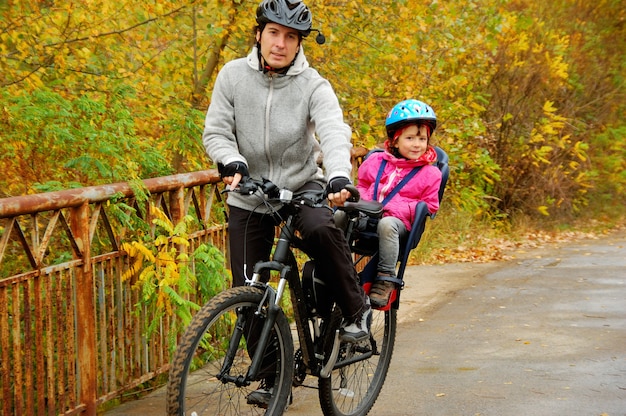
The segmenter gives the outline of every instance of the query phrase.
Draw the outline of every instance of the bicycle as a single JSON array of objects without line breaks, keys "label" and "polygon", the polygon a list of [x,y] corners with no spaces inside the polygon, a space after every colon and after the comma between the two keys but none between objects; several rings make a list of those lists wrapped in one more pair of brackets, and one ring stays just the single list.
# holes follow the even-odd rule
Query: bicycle
[{"label": "bicycle", "polygon": [[[302,203],[320,207],[327,196],[322,192],[294,194],[287,190],[279,190],[271,181],[247,181],[240,186],[240,192],[255,194],[258,190],[271,201],[289,207],[290,213],[282,224],[273,259],[256,265],[252,279],[243,286],[227,290],[213,298],[196,314],[180,342],[172,363],[167,389],[167,410],[169,415],[233,415],[252,414],[281,415],[289,405],[292,387],[302,386],[308,374],[318,378],[319,402],[325,416],[364,416],[370,411],[380,392],[386,377],[394,347],[401,286],[394,293],[386,307],[373,310],[369,340],[357,344],[339,343],[339,330],[341,323],[341,313],[330,300],[322,280],[315,276],[314,262],[305,262],[300,275],[293,249],[299,247],[299,241],[292,224],[294,210]],[[364,258],[370,259],[359,275],[366,292],[376,273],[377,259],[377,235],[361,225],[382,215],[381,204],[362,201],[344,204],[349,219],[345,235],[356,258],[355,265]],[[425,229],[427,218],[433,218],[425,202],[419,202],[415,209],[414,223],[400,253],[397,277],[402,281],[410,253],[418,244]],[[263,378],[261,367],[266,357],[271,358],[273,371],[272,396],[265,410],[246,403],[254,384]],[[441,203],[449,175],[448,156],[441,148],[436,147],[438,167],[443,174],[438,196]],[[292,337],[292,331],[280,302],[288,284],[298,336]],[[279,280],[276,288],[260,280],[263,270],[273,270],[279,273]],[[299,341],[299,349],[294,352],[293,337]]]},{"label": "bicycle", "polygon": [[[251,414],[282,415],[289,404],[293,387],[301,386],[308,374],[318,378],[319,402],[325,416],[355,416],[367,414],[379,395],[390,364],[396,333],[396,308],[373,310],[370,338],[355,344],[339,342],[339,331],[342,321],[341,311],[330,301],[322,280],[315,276],[313,260],[304,264],[301,278],[293,249],[301,247],[301,241],[293,227],[293,218],[298,206],[304,204],[317,207],[324,207],[325,191],[293,193],[285,189],[279,189],[268,180],[247,180],[239,186],[239,193],[265,196],[264,203],[275,215],[278,211],[277,205],[287,210],[287,217],[282,221],[272,260],[256,264],[252,278],[245,285],[226,290],[213,298],[198,311],[180,341],[172,361],[167,388],[167,415],[236,415]],[[378,202],[361,202],[349,203],[347,210],[355,225],[361,215],[376,217],[382,215],[382,207]],[[271,380],[271,398],[265,409],[248,403],[249,395],[260,381]],[[288,285],[299,346],[295,351],[291,328],[280,302]],[[279,276],[276,287],[262,281],[261,275],[266,270]]]}]

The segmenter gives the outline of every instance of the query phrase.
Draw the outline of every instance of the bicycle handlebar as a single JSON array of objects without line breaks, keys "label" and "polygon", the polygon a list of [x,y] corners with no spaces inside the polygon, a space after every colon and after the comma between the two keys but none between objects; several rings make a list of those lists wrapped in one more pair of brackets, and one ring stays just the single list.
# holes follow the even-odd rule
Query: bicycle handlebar
[{"label": "bicycle handlebar", "polygon": [[[287,188],[280,188],[275,184],[269,180],[264,178],[260,179],[261,180],[248,177],[243,177],[237,189],[224,190],[223,192],[236,192],[245,195],[252,195],[259,191],[265,195],[270,199],[276,199],[283,203],[299,202],[304,200],[305,196],[310,199],[312,194],[316,192],[308,190],[295,193]],[[360,194],[355,186],[348,184],[343,188],[350,192],[351,196],[348,200],[352,202],[358,202],[360,198]],[[324,188],[316,196],[314,203],[320,203],[329,196]]]}]

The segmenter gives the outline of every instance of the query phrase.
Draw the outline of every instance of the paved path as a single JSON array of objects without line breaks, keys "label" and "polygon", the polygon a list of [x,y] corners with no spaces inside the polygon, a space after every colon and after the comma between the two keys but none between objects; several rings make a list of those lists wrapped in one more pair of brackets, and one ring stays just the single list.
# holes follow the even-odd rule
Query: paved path
[{"label": "paved path", "polygon": [[[390,372],[381,395],[369,415],[392,416],[520,416],[626,416],[626,233],[622,232],[602,239],[585,241],[518,254],[513,261],[485,264],[455,264],[440,266],[415,266],[407,269],[406,286],[399,315],[400,324]],[[164,415],[164,398],[162,389],[142,399],[126,403],[106,412],[105,416]],[[294,392],[294,402],[286,415],[321,416],[315,389],[298,388]],[[315,386],[315,378],[308,384]]]}]

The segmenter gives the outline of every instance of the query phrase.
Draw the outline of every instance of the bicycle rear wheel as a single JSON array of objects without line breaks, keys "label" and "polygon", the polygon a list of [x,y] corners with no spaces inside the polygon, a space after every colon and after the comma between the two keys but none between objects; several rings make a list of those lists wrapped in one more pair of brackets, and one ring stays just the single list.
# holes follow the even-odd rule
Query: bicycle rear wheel
[{"label": "bicycle rear wheel", "polygon": [[[395,341],[397,318],[397,310],[392,308],[387,311],[372,310],[372,326],[369,340],[356,344],[345,343],[341,345],[339,358],[329,378],[319,378],[319,398],[321,407],[325,416],[364,416],[371,410],[381,390],[388,371]],[[335,322],[333,327],[338,328],[341,318],[336,310],[334,316]]]},{"label": "bicycle rear wheel", "polygon": [[[259,333],[265,319],[267,307],[262,289],[246,286],[223,291],[200,309],[182,337],[172,361],[167,388],[167,415],[178,415],[194,416],[216,415],[282,415],[290,397],[294,365],[294,355],[293,342],[289,325],[283,312],[279,311],[270,334],[270,340],[264,354],[263,365],[257,381],[247,381],[246,377]],[[269,382],[268,389],[272,392],[267,409],[248,404],[248,395],[258,387],[260,379]],[[231,346],[231,338],[237,339],[235,346]],[[227,359],[230,355],[232,363]]]}]

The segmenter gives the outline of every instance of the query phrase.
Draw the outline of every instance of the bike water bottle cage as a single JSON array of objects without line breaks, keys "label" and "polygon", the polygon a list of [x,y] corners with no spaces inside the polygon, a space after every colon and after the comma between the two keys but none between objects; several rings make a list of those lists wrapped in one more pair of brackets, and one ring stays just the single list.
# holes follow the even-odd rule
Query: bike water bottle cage
[{"label": "bike water bottle cage", "polygon": [[305,261],[302,271],[302,283],[305,296],[305,301],[308,309],[314,316],[329,316],[332,309],[333,300],[328,287],[320,277],[316,275],[315,264],[314,260]]}]

